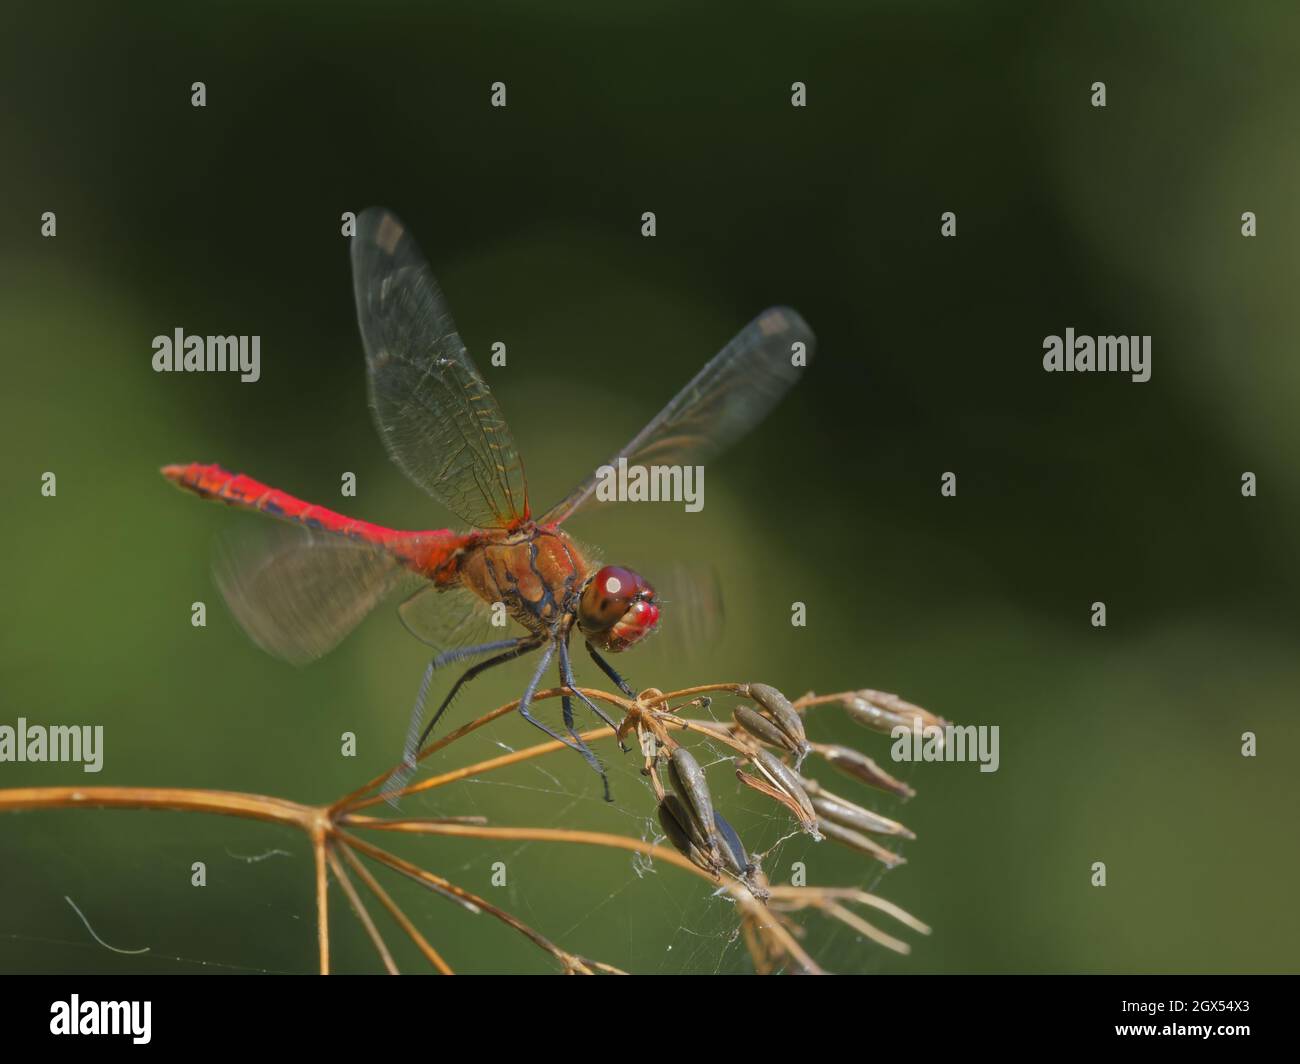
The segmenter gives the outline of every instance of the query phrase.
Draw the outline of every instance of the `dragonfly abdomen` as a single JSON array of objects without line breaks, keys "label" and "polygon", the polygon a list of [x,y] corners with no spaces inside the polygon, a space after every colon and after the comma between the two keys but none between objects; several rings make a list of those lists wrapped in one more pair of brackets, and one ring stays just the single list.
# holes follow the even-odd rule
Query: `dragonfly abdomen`
[{"label": "dragonfly abdomen", "polygon": [[245,475],[232,473],[215,464],[192,463],[188,465],[173,465],[162,468],[163,475],[181,487],[205,498],[215,499],[240,508],[253,509],[279,519],[297,523],[315,531],[322,531],[384,544],[400,535],[394,530],[351,518],[323,507],[306,502]]}]

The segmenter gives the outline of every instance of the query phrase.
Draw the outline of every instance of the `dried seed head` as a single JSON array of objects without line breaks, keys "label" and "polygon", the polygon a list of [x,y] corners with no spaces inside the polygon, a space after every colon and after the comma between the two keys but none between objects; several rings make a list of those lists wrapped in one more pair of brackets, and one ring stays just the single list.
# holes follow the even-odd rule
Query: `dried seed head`
[{"label": "dried seed head", "polygon": [[686,748],[679,745],[673,751],[670,757],[668,768],[669,779],[692,819],[705,848],[715,859],[719,859],[719,845],[715,815],[705,774],[693,756]]},{"label": "dried seed head", "polygon": [[828,744],[814,746],[814,751],[825,759],[829,764],[843,772],[870,785],[907,798],[914,796],[915,792],[913,788],[884,771],[870,758],[856,750],[838,745]]},{"label": "dried seed head", "polygon": [[819,823],[819,827],[826,837],[881,861],[889,869],[907,862],[905,858],[884,848],[873,840],[849,828],[823,818]]},{"label": "dried seed head", "polygon": [[765,749],[759,748],[751,756],[751,761],[763,774],[771,785],[791,799],[792,809],[796,809],[799,820],[804,829],[815,835],[817,817],[811,801],[795,772],[777,757]]},{"label": "dried seed head", "polygon": [[849,716],[856,722],[879,732],[889,734],[893,728],[901,726],[911,729],[919,724],[921,728],[932,726],[944,727],[948,723],[938,716],[891,693],[865,689],[846,696],[842,702]]},{"label": "dried seed head", "polygon": [[808,743],[802,718],[785,695],[774,687],[759,682],[741,686],[738,693],[753,699],[768,718],[788,738],[787,748],[794,752],[801,761],[808,751]]},{"label": "dried seed head", "polygon": [[795,753],[799,752],[798,744],[772,721],[748,706],[741,705],[734,709],[733,716],[738,725],[752,736],[767,744]]}]

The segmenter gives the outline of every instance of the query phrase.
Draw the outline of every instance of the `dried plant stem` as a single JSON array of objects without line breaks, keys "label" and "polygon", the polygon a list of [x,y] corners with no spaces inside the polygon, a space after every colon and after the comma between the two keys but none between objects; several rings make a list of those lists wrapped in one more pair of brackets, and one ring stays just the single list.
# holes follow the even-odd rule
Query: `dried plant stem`
[{"label": "dried plant stem", "polygon": [[833,887],[799,888],[784,886],[771,886],[770,891],[773,904],[782,904],[792,910],[809,906],[815,898],[853,901],[888,914],[906,926],[922,934],[930,935],[932,928],[899,906],[859,888],[837,888]]},{"label": "dried plant stem", "polygon": [[[546,937],[510,913],[446,879],[400,858],[349,833],[340,831],[339,836],[342,842],[377,861],[417,881],[433,887],[440,893],[452,896],[488,913],[519,932],[539,947],[560,961],[567,971],[587,971],[589,962],[560,948]],[[617,971],[610,966],[600,966],[602,970]]]},{"label": "dried plant stem", "polygon": [[328,920],[328,877],[326,863],[327,844],[325,831],[314,824],[310,833],[315,869],[317,928],[320,974],[329,975],[330,967],[329,925]]},{"label": "dried plant stem", "polygon": [[400,973],[392,956],[363,902],[338,858],[333,847],[328,847],[326,853],[330,867],[349,901],[355,914],[369,936],[389,974],[396,975]]},{"label": "dried plant stem", "polygon": [[711,740],[730,747],[743,756],[749,756],[750,748],[734,737],[729,726],[725,725],[720,726],[709,722],[699,722],[679,717],[669,712],[660,712],[657,717],[659,723],[706,736]]},{"label": "dried plant stem", "polygon": [[433,946],[424,937],[377,880],[348,846],[344,845],[339,848],[346,860],[366,886],[379,900],[427,959],[441,974],[448,975],[454,974],[452,969]]},{"label": "dried plant stem", "polygon": [[779,914],[762,909],[758,906],[758,914],[750,914],[756,926],[776,940],[781,949],[788,955],[808,974],[825,974],[823,970],[816,962],[799,944],[785,926]]},{"label": "dried plant stem", "polygon": [[692,699],[699,695],[714,692],[737,693],[746,685],[740,683],[715,683],[691,687],[665,693],[656,691],[643,696],[646,703],[652,706],[679,699]]},{"label": "dried plant stem", "polygon": [[345,826],[407,833],[496,840],[562,842],[626,850],[674,865],[711,882],[717,881],[674,849],[622,835],[570,829],[476,826],[420,820],[397,820],[374,818],[349,814],[339,822]]},{"label": "dried plant stem", "polygon": [[245,793],[202,789],[139,787],[38,787],[28,788],[0,789],[0,812],[79,807],[177,810],[234,816],[292,825],[309,833],[322,811],[317,808],[283,799]]},{"label": "dried plant stem", "polygon": [[885,933],[843,906],[836,902],[827,901],[819,902],[814,901],[812,905],[825,911],[841,922],[882,946],[902,955],[907,955],[912,951],[909,944]]},{"label": "dried plant stem", "polygon": [[798,709],[805,709],[823,705],[841,702],[845,696],[844,692],[819,696],[811,691],[791,703]]},{"label": "dried plant stem", "polygon": [[[403,798],[467,778],[543,756],[564,748],[565,744],[552,740],[537,745],[458,768],[411,785],[397,792],[395,797]],[[371,807],[386,800],[388,795],[379,794],[357,800],[337,810],[350,812]],[[584,742],[614,735],[610,728],[602,726],[579,734]],[[385,773],[380,782],[389,777]]]},{"label": "dried plant stem", "polygon": [[[0,789],[0,812],[74,807],[172,810],[227,815],[295,826],[307,834],[313,850],[319,970],[324,975],[331,971],[328,917],[328,842],[333,837],[422,882],[487,911],[518,930],[562,962],[567,971],[619,971],[613,967],[585,960],[565,951],[509,913],[443,879],[338,830],[330,807],[313,807],[281,799],[236,792],[195,789],[133,787],[52,787]],[[399,921],[440,971],[451,970],[408,921]],[[397,907],[380,887],[375,893],[396,916]],[[468,830],[481,830],[465,824],[446,824]],[[379,888],[370,876],[366,885]]]}]

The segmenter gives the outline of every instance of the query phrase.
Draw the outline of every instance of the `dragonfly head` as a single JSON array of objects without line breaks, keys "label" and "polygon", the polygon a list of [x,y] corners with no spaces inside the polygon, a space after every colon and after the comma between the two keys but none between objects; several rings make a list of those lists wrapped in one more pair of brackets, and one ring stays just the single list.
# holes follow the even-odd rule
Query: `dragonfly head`
[{"label": "dragonfly head", "polygon": [[619,652],[632,646],[654,630],[660,613],[654,590],[640,575],[628,569],[616,566],[604,566],[583,587],[578,608],[578,626],[583,635],[597,648],[611,652]]}]

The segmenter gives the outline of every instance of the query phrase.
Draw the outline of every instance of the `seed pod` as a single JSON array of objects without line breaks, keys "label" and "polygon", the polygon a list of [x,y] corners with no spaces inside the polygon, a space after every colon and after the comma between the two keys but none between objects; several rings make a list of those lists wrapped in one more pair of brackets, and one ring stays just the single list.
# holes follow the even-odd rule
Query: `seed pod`
[{"label": "seed pod", "polygon": [[809,791],[813,806],[822,822],[831,822],[859,831],[915,840],[915,834],[899,822],[890,819],[826,792],[818,794]]},{"label": "seed pod", "polygon": [[686,748],[679,745],[672,752],[668,767],[670,781],[692,818],[706,850],[717,859],[719,846],[715,816],[705,774],[695,759]]},{"label": "seed pod", "polygon": [[752,868],[748,855],[736,831],[720,813],[715,813],[716,822],[720,841],[720,853],[725,864],[736,876],[747,877]]},{"label": "seed pod", "polygon": [[680,801],[675,794],[667,794],[659,804],[657,811],[659,821],[667,837],[678,850],[688,856],[695,844],[691,838],[689,828],[683,823],[684,815]]},{"label": "seed pod", "polygon": [[795,753],[799,752],[797,744],[773,722],[749,707],[741,705],[736,707],[733,712],[734,720],[749,734],[768,744]]},{"label": "seed pod", "polygon": [[859,805],[827,790],[815,779],[801,777],[801,782],[812,800],[819,816],[856,830],[899,837],[911,840],[916,838],[915,834],[903,824]]},{"label": "seed pod", "polygon": [[715,813],[721,844],[720,848],[724,865],[735,875],[742,880],[754,898],[760,901],[767,901],[770,897],[770,892],[765,878],[762,873],[758,859],[748,854],[735,830],[720,813]]},{"label": "seed pod", "polygon": [[841,771],[870,785],[907,798],[914,796],[915,792],[913,788],[884,771],[870,758],[856,750],[838,745],[828,744],[815,746],[814,750],[830,764]]},{"label": "seed pod", "polygon": [[784,744],[802,760],[808,750],[808,743],[802,718],[784,694],[769,685],[758,683],[743,685],[737,692],[753,699],[767,716],[788,739],[791,745]]},{"label": "seed pod", "polygon": [[717,867],[693,837],[691,818],[684,805],[677,795],[668,793],[659,805],[657,812],[659,821],[667,837],[675,848],[700,868],[716,875]]},{"label": "seed pod", "polygon": [[933,726],[944,727],[947,722],[927,710],[906,701],[892,693],[863,689],[847,696],[841,701],[849,716],[857,722],[876,731],[888,734],[893,728],[901,726],[909,729]]},{"label": "seed pod", "polygon": [[757,749],[750,759],[775,788],[787,795],[798,809],[799,820],[806,830],[815,828],[817,818],[811,802],[798,777],[793,770],[778,758],[765,749]]},{"label": "seed pod", "polygon": [[889,869],[907,862],[905,858],[886,849],[864,835],[828,820],[821,819],[818,826],[826,837],[881,861]]},{"label": "seed pod", "polygon": [[904,719],[897,713],[863,698],[859,692],[844,697],[842,703],[849,717],[855,722],[878,732],[887,734],[897,727],[911,728],[912,721]]}]

